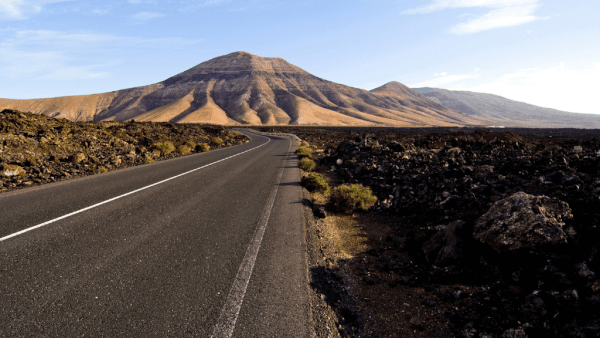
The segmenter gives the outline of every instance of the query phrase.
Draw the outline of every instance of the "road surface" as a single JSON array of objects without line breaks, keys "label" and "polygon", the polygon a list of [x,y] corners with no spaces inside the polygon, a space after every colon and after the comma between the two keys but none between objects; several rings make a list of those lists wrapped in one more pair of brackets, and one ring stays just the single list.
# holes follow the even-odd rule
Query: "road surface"
[{"label": "road surface", "polygon": [[242,145],[8,193],[0,195],[0,337],[308,337],[310,332],[303,222],[297,162],[293,153],[295,142],[287,138],[251,135],[251,142]]}]

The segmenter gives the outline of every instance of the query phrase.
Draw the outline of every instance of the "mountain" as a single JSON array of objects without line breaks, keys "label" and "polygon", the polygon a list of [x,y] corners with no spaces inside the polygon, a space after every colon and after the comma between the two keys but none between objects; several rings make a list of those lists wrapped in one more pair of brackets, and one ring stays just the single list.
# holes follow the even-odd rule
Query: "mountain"
[{"label": "mountain", "polygon": [[545,108],[521,102],[515,101],[496,95],[464,91],[455,91],[428,87],[411,89],[446,107],[470,116],[491,120],[496,125],[547,128],[600,128],[600,115],[572,113],[549,108]]},{"label": "mountain", "polygon": [[379,125],[402,126],[455,126],[481,123],[482,119],[456,112],[437,103],[399,83],[391,83],[370,92],[321,79],[280,58],[266,58],[243,52],[237,52],[211,59],[157,84],[100,94],[42,99],[20,100],[0,99],[0,109],[8,108],[77,120],[155,121],[209,123],[231,125],[243,124],[258,125],[282,124],[309,125]]}]

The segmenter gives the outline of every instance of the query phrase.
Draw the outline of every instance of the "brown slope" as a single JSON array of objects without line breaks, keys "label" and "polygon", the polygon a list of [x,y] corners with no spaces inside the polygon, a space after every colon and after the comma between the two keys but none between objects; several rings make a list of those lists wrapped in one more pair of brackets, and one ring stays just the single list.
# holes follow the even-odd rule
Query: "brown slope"
[{"label": "brown slope", "polygon": [[192,122],[226,124],[298,124],[423,126],[436,125],[461,125],[474,123],[473,119],[466,115],[455,112],[436,103],[398,83],[391,83],[371,92],[323,80],[280,58],[266,58],[243,52],[237,52],[209,60],[157,84],[102,94],[77,97],[31,100],[0,100],[0,107],[21,109],[43,114],[63,116],[72,119],[78,118],[122,121],[132,119],[153,121]]}]

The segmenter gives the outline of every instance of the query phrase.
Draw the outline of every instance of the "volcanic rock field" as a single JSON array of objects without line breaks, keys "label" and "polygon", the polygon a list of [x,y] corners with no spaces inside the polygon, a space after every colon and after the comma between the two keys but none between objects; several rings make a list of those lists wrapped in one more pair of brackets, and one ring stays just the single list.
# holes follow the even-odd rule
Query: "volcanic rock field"
[{"label": "volcanic rock field", "polygon": [[221,126],[143,122],[74,122],[64,119],[51,118],[41,114],[24,113],[10,110],[0,111],[0,193],[31,186],[133,166],[203,151],[247,142],[248,137]]},{"label": "volcanic rock field", "polygon": [[[342,306],[337,300],[329,303],[341,317],[350,318],[341,326],[353,336],[478,337],[596,337],[600,335],[600,313],[596,310],[600,304],[600,262],[598,251],[600,236],[600,130],[566,130],[518,129],[506,131],[468,128],[409,129],[357,128],[262,128],[293,133],[311,145],[317,156],[317,171],[343,183],[360,183],[370,188],[378,198],[377,205],[367,213],[394,220],[387,224],[388,235],[370,242],[369,250],[353,258],[338,261],[327,273],[331,276],[341,275],[343,271],[352,271],[362,290],[370,288],[382,290],[375,306],[368,307],[366,299],[378,295],[350,294],[351,301]],[[395,303],[394,294],[408,294],[403,302]],[[424,314],[441,311],[438,317]],[[371,231],[368,224],[362,224],[366,232]]]}]

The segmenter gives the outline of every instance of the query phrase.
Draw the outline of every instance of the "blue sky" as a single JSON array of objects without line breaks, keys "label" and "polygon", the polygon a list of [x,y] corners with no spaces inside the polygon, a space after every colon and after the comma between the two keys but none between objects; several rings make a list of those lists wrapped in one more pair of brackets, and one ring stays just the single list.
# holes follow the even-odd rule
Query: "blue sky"
[{"label": "blue sky", "polygon": [[38,0],[0,0],[0,98],[36,98],[97,93],[156,83],[214,57],[237,51],[244,51],[266,57],[281,57],[321,78],[356,87],[370,90],[391,81],[398,81],[412,87],[425,86],[490,93],[529,103],[568,111],[600,114],[598,99],[600,72],[600,0],[295,0],[124,0],[120,1]]}]

